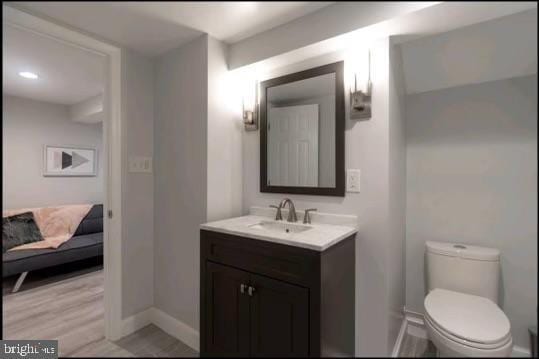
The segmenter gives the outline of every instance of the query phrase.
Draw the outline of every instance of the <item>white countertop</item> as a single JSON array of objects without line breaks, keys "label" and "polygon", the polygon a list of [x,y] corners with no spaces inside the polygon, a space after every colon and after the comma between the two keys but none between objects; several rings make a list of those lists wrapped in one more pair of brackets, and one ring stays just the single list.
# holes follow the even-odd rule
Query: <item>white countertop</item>
[{"label": "white countertop", "polygon": [[[323,251],[358,231],[357,226],[349,225],[340,225],[321,223],[315,223],[307,224],[312,228],[306,231],[298,233],[287,233],[270,231],[263,229],[252,228],[248,226],[265,221],[273,221],[273,218],[263,215],[258,215],[263,211],[257,211],[251,210],[251,213],[255,212],[257,215],[254,214],[206,223],[199,225],[201,229],[217,232],[235,235],[277,243],[310,249],[318,251]],[[356,220],[350,223],[357,223],[357,218],[354,216],[344,216]],[[324,214],[318,214],[318,218],[322,218]],[[300,211],[298,211],[298,219],[300,218]],[[285,216],[283,210],[283,218],[287,218]],[[334,217],[339,215],[328,215]],[[299,220],[298,224],[303,223]],[[286,220],[280,222],[286,223]]]}]

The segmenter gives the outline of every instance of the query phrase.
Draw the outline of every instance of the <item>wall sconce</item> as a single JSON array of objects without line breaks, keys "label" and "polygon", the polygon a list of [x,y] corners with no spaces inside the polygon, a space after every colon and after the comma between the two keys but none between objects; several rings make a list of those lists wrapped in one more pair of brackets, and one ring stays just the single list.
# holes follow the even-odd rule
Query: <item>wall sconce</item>
[{"label": "wall sconce", "polygon": [[358,120],[371,118],[372,112],[371,113],[372,93],[372,85],[370,75],[371,70],[370,61],[370,50],[368,56],[368,78],[366,87],[365,91],[358,90],[357,85],[357,73],[354,72],[354,87],[350,89],[350,119]]},{"label": "wall sconce", "polygon": [[256,131],[258,128],[258,108],[259,110],[258,101],[258,81],[254,81],[254,91],[252,91],[252,88],[247,91],[242,98],[242,112],[244,125],[246,131]]}]

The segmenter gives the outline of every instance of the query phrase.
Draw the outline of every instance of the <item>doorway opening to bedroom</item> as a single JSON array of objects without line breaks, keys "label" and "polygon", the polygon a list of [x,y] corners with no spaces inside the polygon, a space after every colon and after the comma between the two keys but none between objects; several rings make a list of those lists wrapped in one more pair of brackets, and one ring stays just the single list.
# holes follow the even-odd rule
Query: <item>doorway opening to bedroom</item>
[{"label": "doorway opening to bedroom", "polygon": [[68,338],[89,338],[104,337],[105,308],[104,291],[104,204],[107,195],[105,130],[108,119],[105,109],[108,70],[107,57],[24,28],[3,23],[3,160],[3,327],[4,339],[58,339],[61,356],[75,355],[86,343],[76,344]]}]

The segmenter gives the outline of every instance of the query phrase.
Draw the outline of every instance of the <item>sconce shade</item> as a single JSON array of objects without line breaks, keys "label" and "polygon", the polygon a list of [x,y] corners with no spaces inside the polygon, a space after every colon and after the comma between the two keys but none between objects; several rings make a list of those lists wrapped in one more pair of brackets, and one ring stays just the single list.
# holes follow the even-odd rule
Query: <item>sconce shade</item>
[{"label": "sconce shade", "polygon": [[245,93],[242,99],[242,113],[244,125],[247,131],[253,131],[258,129],[258,115],[257,117],[258,109],[258,83],[259,82],[255,81],[254,86],[253,93]]},{"label": "sconce shade", "polygon": [[368,53],[368,67],[367,71],[368,78],[365,85],[365,90],[359,90],[357,80],[357,73],[354,72],[354,78],[353,85],[350,90],[350,119],[357,120],[366,119],[371,118],[372,114],[371,110],[372,98],[372,84],[370,74],[371,76],[370,59],[370,50]]},{"label": "sconce shade", "polygon": [[254,118],[255,116],[253,111],[248,111],[244,110],[243,113],[243,119],[245,124],[253,124],[254,122]]}]

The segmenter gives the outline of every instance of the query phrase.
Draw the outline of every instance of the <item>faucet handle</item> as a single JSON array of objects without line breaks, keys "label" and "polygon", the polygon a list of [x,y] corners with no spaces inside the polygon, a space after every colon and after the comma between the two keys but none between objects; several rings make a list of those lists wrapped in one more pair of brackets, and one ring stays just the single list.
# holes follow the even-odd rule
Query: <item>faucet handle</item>
[{"label": "faucet handle", "polygon": [[280,204],[279,206],[274,205],[270,205],[271,208],[273,208],[277,209],[275,220],[282,220],[281,208]]},{"label": "faucet handle", "polygon": [[310,212],[317,211],[317,209],[315,208],[309,208],[311,209],[306,209],[304,210],[304,214],[303,223],[306,224],[311,224]]}]

